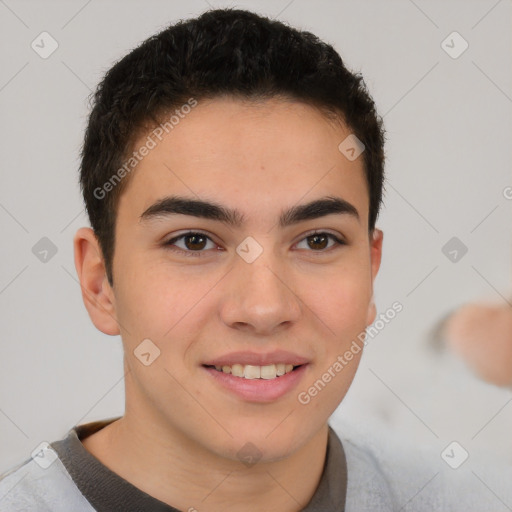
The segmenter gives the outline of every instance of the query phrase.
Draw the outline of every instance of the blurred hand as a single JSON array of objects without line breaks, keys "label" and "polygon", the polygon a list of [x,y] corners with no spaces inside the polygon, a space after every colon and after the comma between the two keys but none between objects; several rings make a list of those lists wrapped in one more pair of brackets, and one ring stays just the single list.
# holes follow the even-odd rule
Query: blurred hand
[{"label": "blurred hand", "polygon": [[478,304],[469,304],[463,306],[456,311],[446,320],[442,333],[448,344],[468,365],[477,375],[487,382],[500,386],[512,386],[512,306],[493,306]]}]

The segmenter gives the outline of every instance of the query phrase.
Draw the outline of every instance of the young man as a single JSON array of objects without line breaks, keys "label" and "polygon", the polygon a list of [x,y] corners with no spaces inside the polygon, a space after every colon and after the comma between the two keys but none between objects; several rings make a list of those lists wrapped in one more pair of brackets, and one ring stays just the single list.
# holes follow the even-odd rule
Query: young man
[{"label": "young man", "polygon": [[74,427],[66,438],[44,447],[2,479],[0,510],[133,511],[267,511],[392,510],[394,498],[376,461],[362,449],[340,440],[327,421],[350,387],[362,354],[365,328],[374,321],[373,284],[380,265],[383,235],[375,225],[381,203],[384,159],[382,126],[361,77],[349,72],[333,48],[309,34],[243,10],[216,10],[170,27],[147,40],[109,70],[96,93],[82,151],[81,184],[92,228],[81,228],[75,235],[75,261],[86,308],[95,326],[105,334],[121,336],[124,349],[126,403],[125,416]]}]

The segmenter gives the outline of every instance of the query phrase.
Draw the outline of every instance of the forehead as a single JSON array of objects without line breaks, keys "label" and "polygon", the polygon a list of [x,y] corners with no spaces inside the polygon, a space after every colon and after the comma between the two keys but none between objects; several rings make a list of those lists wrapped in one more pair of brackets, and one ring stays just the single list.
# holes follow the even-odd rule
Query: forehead
[{"label": "forehead", "polygon": [[134,146],[135,150],[151,137],[156,144],[139,162],[120,200],[119,213],[126,208],[140,214],[153,203],[167,195],[176,194],[205,199],[209,198],[241,211],[260,216],[275,209],[277,202],[280,208],[334,193],[356,206],[363,222],[367,220],[368,196],[362,156],[353,161],[348,160],[337,148],[351,132],[343,123],[330,120],[316,108],[299,102],[276,99],[255,102],[227,99],[201,100],[187,115],[182,115],[169,131],[158,138],[152,130],[141,136]]}]

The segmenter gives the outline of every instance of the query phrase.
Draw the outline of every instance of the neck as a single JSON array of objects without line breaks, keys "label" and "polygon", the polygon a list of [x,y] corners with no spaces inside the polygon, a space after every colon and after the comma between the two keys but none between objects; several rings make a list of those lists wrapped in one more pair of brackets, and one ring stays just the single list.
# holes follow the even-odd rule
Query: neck
[{"label": "neck", "polygon": [[128,407],[125,416],[84,440],[83,445],[106,466],[136,487],[157,499],[179,510],[208,512],[213,510],[255,512],[273,510],[292,512],[302,510],[311,499],[319,483],[324,466],[327,444],[328,430],[327,423],[302,446],[287,457],[280,460],[260,462],[247,467],[237,461],[219,456],[206,450],[182,433],[171,429],[144,413],[133,414]]}]

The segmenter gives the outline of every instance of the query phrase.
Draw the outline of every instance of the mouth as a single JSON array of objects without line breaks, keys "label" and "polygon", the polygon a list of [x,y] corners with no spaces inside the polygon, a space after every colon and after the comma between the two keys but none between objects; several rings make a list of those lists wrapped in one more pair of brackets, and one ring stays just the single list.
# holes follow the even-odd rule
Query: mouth
[{"label": "mouth", "polygon": [[214,384],[219,389],[246,402],[253,403],[272,403],[293,395],[293,391],[299,388],[306,377],[311,360],[283,351],[275,351],[264,354],[259,354],[247,352],[240,352],[231,354],[205,362],[202,367]]},{"label": "mouth", "polygon": [[232,365],[203,365],[204,367],[216,370],[218,372],[230,375],[238,378],[252,380],[257,379],[268,380],[272,380],[280,378],[298,369],[304,365],[295,365],[288,363],[275,363],[262,366],[236,363]]},{"label": "mouth", "polygon": [[204,360],[201,366],[217,388],[246,402],[259,403],[271,403],[291,395],[296,388],[300,387],[308,372],[308,368],[312,362],[310,358],[288,351],[279,349],[275,350],[269,349],[265,352],[245,351],[239,351],[217,356],[211,359]]}]

